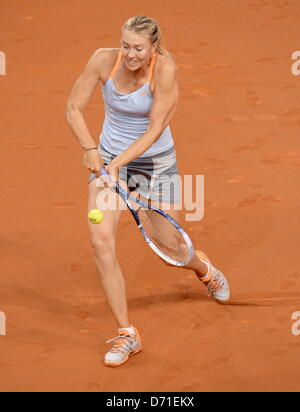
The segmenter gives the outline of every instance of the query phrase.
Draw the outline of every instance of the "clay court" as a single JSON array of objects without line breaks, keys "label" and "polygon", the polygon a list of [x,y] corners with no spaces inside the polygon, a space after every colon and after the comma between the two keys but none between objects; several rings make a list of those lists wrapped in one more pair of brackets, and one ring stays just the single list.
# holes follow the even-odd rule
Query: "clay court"
[{"label": "clay court", "polygon": [[[10,0],[1,5],[0,25],[1,29],[0,48],[6,54],[7,74],[0,77],[1,157],[0,311],[6,314],[6,336],[0,336],[0,391],[68,391],[72,392],[163,391],[195,392],[214,391],[298,391],[300,378],[299,357],[300,337],[292,334],[292,313],[300,311],[299,221],[300,163],[299,138],[300,114],[299,103],[300,77],[292,74],[292,54],[299,49],[300,3],[295,0],[251,0],[127,1],[115,0],[114,4],[95,0],[31,1]],[[82,150],[65,121],[65,106],[72,86],[96,48],[119,47],[120,29],[126,19],[137,14],[145,14],[156,18],[162,26],[165,44],[175,56],[180,76],[180,105],[171,126],[175,140],[181,175],[205,175],[205,218],[199,222],[186,222],[185,226],[197,248],[205,251],[230,280],[233,295],[231,305],[222,306],[209,299],[205,289],[191,272],[166,267],[146,245],[135,226],[128,211],[123,213],[119,234],[118,255],[126,277],[131,318],[143,337],[144,351],[119,368],[105,368],[102,363],[106,340],[116,335],[116,325],[105,300],[93,260],[87,225],[88,170],[82,166]],[[86,120],[97,144],[104,116],[100,86],[86,110]]]}]

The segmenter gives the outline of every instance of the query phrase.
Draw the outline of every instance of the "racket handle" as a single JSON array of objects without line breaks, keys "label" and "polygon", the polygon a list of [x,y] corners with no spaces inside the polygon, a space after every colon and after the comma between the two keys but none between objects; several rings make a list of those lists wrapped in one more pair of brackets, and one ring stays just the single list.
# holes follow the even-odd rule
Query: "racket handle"
[{"label": "racket handle", "polygon": [[107,177],[108,174],[106,170],[107,169],[102,168],[101,170],[101,174],[104,175],[106,175]]}]

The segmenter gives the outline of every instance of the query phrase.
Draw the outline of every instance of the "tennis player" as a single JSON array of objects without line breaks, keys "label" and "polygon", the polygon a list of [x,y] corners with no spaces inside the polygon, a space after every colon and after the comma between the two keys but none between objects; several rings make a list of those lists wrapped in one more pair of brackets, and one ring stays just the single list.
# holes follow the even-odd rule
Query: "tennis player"
[{"label": "tennis player", "polygon": [[[150,202],[153,206],[168,210],[168,214],[179,222],[179,213],[173,206],[180,201],[179,190],[173,185],[163,185],[163,183],[178,174],[176,155],[172,134],[169,124],[176,111],[179,95],[177,76],[177,68],[172,56],[163,46],[161,29],[156,20],[145,16],[135,16],[126,21],[122,28],[120,48],[104,49],[97,50],[89,61],[84,71],[75,84],[68,101],[67,112],[67,120],[84,151],[83,158],[84,167],[90,170],[88,211],[97,207],[96,200],[99,190],[111,190],[106,187],[99,188],[100,169],[104,166],[111,176],[129,191],[135,191],[143,202]],[[104,360],[105,366],[119,366],[127,362],[130,356],[139,353],[142,348],[140,335],[129,319],[124,277],[116,255],[116,237],[121,214],[121,210],[107,210],[105,214],[105,220],[99,225],[89,224],[92,246],[97,268],[108,303],[119,327],[118,336],[108,341],[113,343],[112,347],[105,355]],[[194,257],[186,268],[192,270],[218,302],[227,302],[230,297],[229,285],[223,274],[215,268],[203,252],[196,252]],[[103,86],[103,97],[105,104],[105,119],[98,147],[89,131],[83,115],[84,109],[100,81]]]}]

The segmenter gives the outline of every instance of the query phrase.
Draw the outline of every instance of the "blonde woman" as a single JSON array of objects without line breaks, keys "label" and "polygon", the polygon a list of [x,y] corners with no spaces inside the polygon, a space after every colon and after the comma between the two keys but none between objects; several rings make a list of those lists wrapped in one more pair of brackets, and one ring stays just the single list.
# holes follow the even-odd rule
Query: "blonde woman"
[{"label": "blonde woman", "polygon": [[[177,67],[171,55],[162,45],[162,35],[160,27],[156,20],[145,16],[136,16],[126,21],[122,28],[120,48],[104,49],[97,50],[89,61],[84,71],[75,84],[69,99],[67,109],[67,120],[84,151],[83,158],[84,165],[90,172],[88,210],[97,208],[96,199],[100,191],[109,189],[106,182],[103,187],[99,188],[100,169],[105,166],[110,175],[128,190],[137,192],[142,200],[164,209],[178,221],[180,216],[173,206],[179,201],[178,191],[169,185],[169,189],[161,190],[162,184],[178,174],[174,142],[169,124],[176,111],[179,95],[177,79]],[[140,335],[129,319],[124,278],[116,254],[116,239],[121,210],[111,210],[105,211],[105,218],[101,225],[89,224],[92,246],[96,265],[107,300],[119,328],[117,337],[108,341],[113,343],[112,347],[105,355],[104,360],[105,366],[119,366],[127,362],[130,356],[140,352],[142,348]],[[222,303],[228,301],[230,297],[229,285],[223,274],[213,266],[205,254],[201,252],[196,252],[194,258],[186,268],[192,270],[208,289],[209,293],[218,301]],[[103,97],[105,104],[105,119],[99,145],[95,144],[84,119],[83,112],[92,94],[100,82],[103,86]]]}]

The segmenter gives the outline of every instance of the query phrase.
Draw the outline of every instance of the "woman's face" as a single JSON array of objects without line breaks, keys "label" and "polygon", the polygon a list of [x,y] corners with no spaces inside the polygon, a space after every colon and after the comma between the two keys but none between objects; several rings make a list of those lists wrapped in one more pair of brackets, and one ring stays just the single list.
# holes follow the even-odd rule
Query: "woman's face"
[{"label": "woman's face", "polygon": [[131,71],[135,71],[148,64],[151,57],[154,51],[154,47],[151,45],[149,37],[147,36],[140,35],[131,31],[126,30],[122,32],[121,43],[121,47],[123,62],[127,69]]}]

